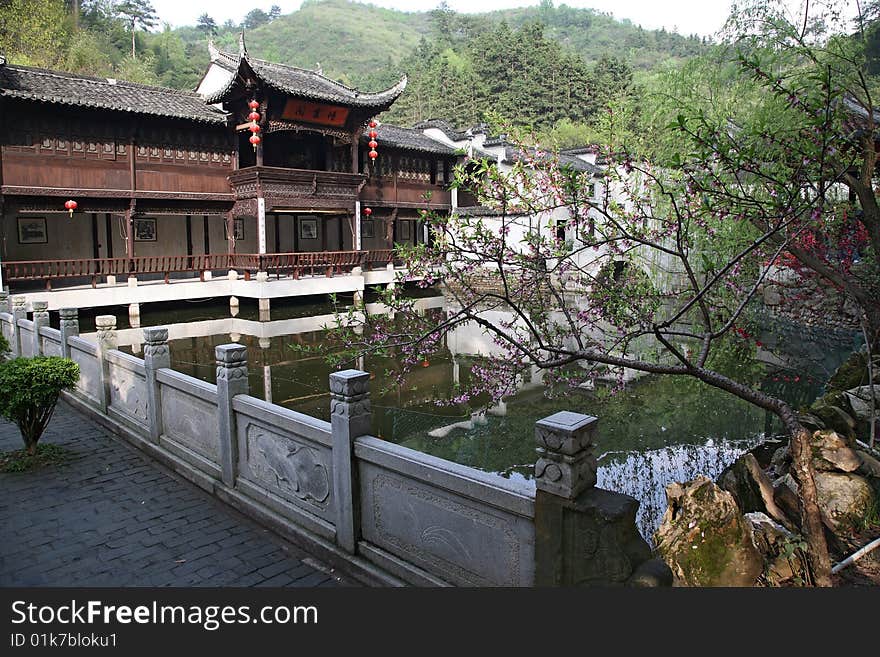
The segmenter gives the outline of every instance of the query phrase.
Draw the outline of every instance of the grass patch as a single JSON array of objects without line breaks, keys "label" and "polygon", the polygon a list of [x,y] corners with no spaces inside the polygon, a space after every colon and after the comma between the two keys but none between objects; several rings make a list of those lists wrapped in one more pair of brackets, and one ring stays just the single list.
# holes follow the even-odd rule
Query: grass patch
[{"label": "grass patch", "polygon": [[73,452],[63,447],[53,444],[39,444],[34,455],[28,454],[24,449],[0,453],[0,472],[7,473],[20,473],[51,466],[61,465],[67,462]]}]

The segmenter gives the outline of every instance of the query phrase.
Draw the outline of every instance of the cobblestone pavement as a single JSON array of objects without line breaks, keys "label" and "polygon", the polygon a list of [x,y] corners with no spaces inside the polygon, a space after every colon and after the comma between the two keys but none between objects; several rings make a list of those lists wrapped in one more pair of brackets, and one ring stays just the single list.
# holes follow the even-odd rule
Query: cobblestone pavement
[{"label": "cobblestone pavement", "polygon": [[[107,434],[103,429],[61,401],[40,443],[57,443],[75,452],[65,464],[27,473],[0,473],[0,586],[124,586],[301,587],[351,585],[350,581],[341,580],[306,554],[188,482]],[[19,449],[23,444],[16,426],[0,418],[0,451]]]}]

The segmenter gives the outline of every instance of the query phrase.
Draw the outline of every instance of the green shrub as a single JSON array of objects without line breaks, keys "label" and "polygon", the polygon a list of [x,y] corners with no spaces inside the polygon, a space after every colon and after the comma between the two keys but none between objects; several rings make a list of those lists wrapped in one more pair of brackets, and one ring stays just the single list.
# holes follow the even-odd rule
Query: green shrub
[{"label": "green shrub", "polygon": [[0,358],[1,358],[10,351],[10,346],[7,339],[0,332]]},{"label": "green shrub", "polygon": [[60,391],[73,387],[79,379],[79,366],[71,360],[55,356],[39,356],[34,358],[18,358],[0,363],[0,416],[16,423],[19,428],[28,453],[33,455],[36,451],[37,443],[52,416]]}]

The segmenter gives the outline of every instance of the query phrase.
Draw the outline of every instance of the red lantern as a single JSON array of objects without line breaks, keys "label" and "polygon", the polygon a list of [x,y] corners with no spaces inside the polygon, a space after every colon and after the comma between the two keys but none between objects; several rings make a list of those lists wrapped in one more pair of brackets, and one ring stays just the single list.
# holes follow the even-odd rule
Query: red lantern
[{"label": "red lantern", "polygon": [[374,150],[376,149],[378,145],[376,141],[375,140],[371,140],[368,145],[369,145],[370,149]]},{"label": "red lantern", "polygon": [[371,150],[368,155],[373,160],[375,160],[378,156],[378,154],[376,150]]},{"label": "red lantern", "polygon": [[370,130],[369,135],[370,138],[375,140],[378,135],[377,131],[375,130]]},{"label": "red lantern", "polygon": [[261,116],[258,112],[254,111],[253,111],[247,116],[248,120],[253,121],[255,122],[260,120]]},{"label": "red lantern", "polygon": [[364,214],[369,217],[372,213],[372,209],[369,207],[365,207],[364,210]]},{"label": "red lantern", "polygon": [[71,199],[65,202],[64,206],[69,212],[70,217],[72,218],[73,213],[77,206],[77,202]]},{"label": "red lantern", "polygon": [[261,127],[257,124],[255,123],[251,125],[250,125],[248,129],[253,133],[257,133],[261,131]]},{"label": "red lantern", "polygon": [[247,106],[253,110],[256,110],[259,106],[259,102],[255,100],[250,100]]},{"label": "red lantern", "polygon": [[377,123],[375,120],[371,120],[369,123],[369,127],[372,128],[373,128],[377,127]]},{"label": "red lantern", "polygon": [[256,150],[257,146],[261,141],[261,140],[260,136],[256,134],[252,134],[250,138],[249,139],[250,143],[254,146],[254,150]]}]

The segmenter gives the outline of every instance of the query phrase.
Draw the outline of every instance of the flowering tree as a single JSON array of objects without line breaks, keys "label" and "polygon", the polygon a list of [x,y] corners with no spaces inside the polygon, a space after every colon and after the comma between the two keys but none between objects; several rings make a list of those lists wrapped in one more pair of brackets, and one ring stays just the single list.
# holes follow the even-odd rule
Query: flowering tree
[{"label": "flowering tree", "polygon": [[755,348],[746,313],[765,281],[782,267],[827,281],[855,301],[862,313],[869,345],[876,344],[880,329],[875,256],[880,245],[880,210],[873,192],[876,136],[869,83],[860,66],[858,42],[828,34],[830,13],[815,21],[808,12],[797,26],[766,2],[754,2],[730,19],[731,38],[720,63],[738,62],[738,75],[714,63],[697,63],[665,78],[654,111],[645,115],[639,158],[629,154],[631,144],[608,141],[605,176],[594,195],[587,175],[563,166],[553,154],[523,146],[513,170],[503,173],[492,163],[474,160],[459,168],[455,184],[473,193],[490,215],[427,216],[434,237],[430,244],[401,249],[411,275],[430,285],[440,280],[453,305],[442,322],[418,315],[399,287],[386,291],[384,301],[398,312],[395,319],[367,315],[362,326],[353,312],[339,325],[350,350],[394,350],[405,372],[439,348],[446,333],[463,324],[476,324],[492,337],[500,353],[474,368],[472,389],[461,392],[459,402],[480,391],[497,400],[514,392],[517,376],[532,365],[545,369],[555,381],[576,385],[610,372],[622,377],[632,371],[693,377],[776,414],[789,434],[800,501],[800,527],[807,541],[813,582],[830,584],[830,562],[817,503],[810,456],[810,436],[792,407],[739,370],[721,367],[732,351],[740,362],[753,361]]}]

